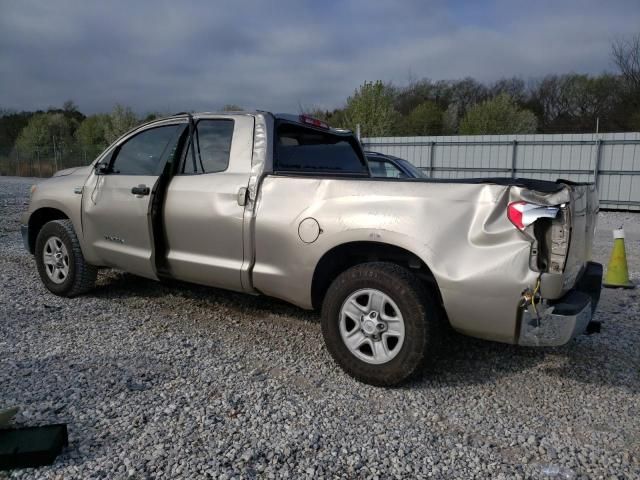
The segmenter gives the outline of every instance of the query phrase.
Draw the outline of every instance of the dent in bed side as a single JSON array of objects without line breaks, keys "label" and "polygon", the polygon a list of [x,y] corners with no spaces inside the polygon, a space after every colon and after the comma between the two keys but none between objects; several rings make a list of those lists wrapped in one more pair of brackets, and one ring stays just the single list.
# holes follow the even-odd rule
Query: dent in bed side
[{"label": "dent in bed side", "polygon": [[[439,287],[446,311],[453,328],[477,337],[506,342],[516,342],[516,322],[522,291],[535,285],[539,273],[530,270],[531,240],[508,221],[505,214],[507,204],[521,193],[512,187],[492,184],[458,184],[402,182],[381,182],[372,180],[295,178],[271,176],[264,179],[259,198],[255,235],[256,263],[253,272],[254,286],[264,293],[284,299],[305,308],[312,308],[312,279],[317,263],[326,252],[343,243],[373,241],[393,245],[415,254],[431,271]],[[323,231],[316,241],[308,244],[301,241],[297,232],[300,222],[307,217],[315,218]],[[564,194],[548,194],[536,198],[542,202],[555,203]]]}]

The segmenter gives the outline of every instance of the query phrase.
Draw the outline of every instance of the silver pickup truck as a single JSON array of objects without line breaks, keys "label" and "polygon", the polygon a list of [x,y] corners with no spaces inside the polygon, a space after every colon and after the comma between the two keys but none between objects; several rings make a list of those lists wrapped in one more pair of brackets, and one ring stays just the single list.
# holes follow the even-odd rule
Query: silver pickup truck
[{"label": "silver pickup truck", "polygon": [[562,181],[492,178],[451,181],[400,178],[392,179],[373,178],[360,145],[353,135],[306,116],[276,115],[264,112],[181,114],[144,124],[121,137],[89,166],[61,171],[33,187],[30,206],[22,221],[25,247],[34,254],[40,277],[51,293],[71,297],[91,290],[99,267],[112,267],[151,279],[173,279],[283,299],[305,309],[322,309],[322,332],[330,354],[347,373],[362,381],[378,385],[394,385],[417,373],[444,341],[441,334],[449,327],[474,337],[529,346],[558,346],[585,332],[598,329],[591,317],[599,299],[602,266],[589,261],[598,205],[595,186]]}]

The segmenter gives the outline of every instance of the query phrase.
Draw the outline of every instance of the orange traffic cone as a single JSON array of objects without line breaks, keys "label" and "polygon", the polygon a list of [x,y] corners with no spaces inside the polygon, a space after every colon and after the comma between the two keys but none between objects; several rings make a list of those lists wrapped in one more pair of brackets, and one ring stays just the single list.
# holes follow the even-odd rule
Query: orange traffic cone
[{"label": "orange traffic cone", "polygon": [[609,263],[603,284],[603,286],[613,288],[634,288],[634,284],[630,281],[629,277],[624,240],[624,230],[621,228],[613,231],[614,243]]}]

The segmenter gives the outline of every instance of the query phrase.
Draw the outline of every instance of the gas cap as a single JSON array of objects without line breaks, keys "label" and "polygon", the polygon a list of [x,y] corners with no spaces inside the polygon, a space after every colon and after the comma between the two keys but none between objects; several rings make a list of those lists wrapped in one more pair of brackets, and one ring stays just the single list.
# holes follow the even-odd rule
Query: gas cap
[{"label": "gas cap", "polygon": [[321,232],[320,226],[316,219],[309,217],[301,221],[299,225],[298,232],[300,239],[305,243],[312,243],[317,240],[318,237]]}]

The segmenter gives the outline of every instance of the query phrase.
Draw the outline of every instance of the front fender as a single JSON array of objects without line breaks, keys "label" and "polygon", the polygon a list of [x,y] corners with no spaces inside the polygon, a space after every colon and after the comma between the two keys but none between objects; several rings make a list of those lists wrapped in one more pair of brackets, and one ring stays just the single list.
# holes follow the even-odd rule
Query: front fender
[{"label": "front fender", "polygon": [[[38,183],[32,194],[28,211],[22,217],[22,221],[23,225],[31,226],[33,217],[38,212],[43,212],[43,209],[50,209],[61,212],[64,216],[71,220],[77,235],[80,242],[81,249],[84,249],[82,230],[81,209],[82,189],[86,176],[81,174],[77,175],[78,169],[75,174],[53,177]],[[29,236],[35,233],[30,231]]]}]

